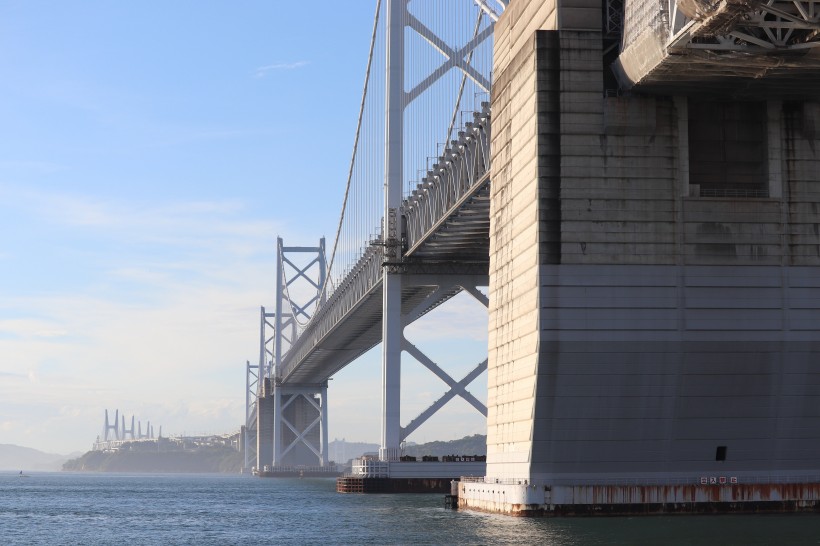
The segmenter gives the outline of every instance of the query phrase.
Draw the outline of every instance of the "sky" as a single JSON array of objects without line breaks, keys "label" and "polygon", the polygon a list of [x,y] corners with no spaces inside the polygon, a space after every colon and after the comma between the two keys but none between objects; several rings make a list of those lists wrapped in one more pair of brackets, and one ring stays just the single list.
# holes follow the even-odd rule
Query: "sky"
[{"label": "sky", "polygon": [[[163,428],[163,434],[218,434],[236,431],[245,419],[245,361],[258,361],[259,306],[274,307],[276,236],[289,245],[315,245],[322,236],[332,241],[340,209],[355,130],[375,2],[302,1],[48,2],[40,0],[1,0],[0,5],[0,375],[0,441],[58,453],[87,451],[101,430],[106,408]],[[408,328],[405,334],[458,380],[487,355],[487,317],[484,308],[465,294]],[[380,356],[378,347],[334,376],[329,389],[329,438],[377,442],[380,434]],[[417,443],[486,432],[485,420],[462,400],[455,400],[408,439]],[[408,357],[403,360],[402,424],[406,423],[447,390],[442,382]],[[486,372],[469,389],[486,402]]]}]

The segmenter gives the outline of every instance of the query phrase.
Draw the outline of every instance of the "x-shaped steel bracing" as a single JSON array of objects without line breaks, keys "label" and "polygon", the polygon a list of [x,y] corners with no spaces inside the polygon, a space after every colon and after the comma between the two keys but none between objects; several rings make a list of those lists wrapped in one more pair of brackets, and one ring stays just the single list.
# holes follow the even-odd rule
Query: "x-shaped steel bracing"
[{"label": "x-shaped steel bracing", "polygon": [[312,430],[321,422],[323,408],[310,396],[302,394],[293,394],[282,406],[282,412],[293,402],[298,398],[301,397],[308,401],[317,411],[318,415],[307,427],[300,431],[282,415],[281,420],[291,431],[296,437],[282,452],[281,456],[283,457],[299,443],[303,444],[315,454],[317,458],[322,459],[321,449],[316,447],[307,440],[306,436]]},{"label": "x-shaped steel bracing", "polygon": [[285,291],[289,296],[288,288],[295,282],[301,279],[308,283],[316,289],[316,294],[303,304],[298,304],[294,302],[288,297],[294,316],[298,317],[300,315],[309,320],[310,316],[307,311],[311,306],[319,300],[321,290],[321,286],[320,282],[314,281],[307,273],[315,264],[322,268],[322,260],[318,256],[303,267],[300,267],[295,264],[283,253],[281,257],[283,263],[291,267],[296,272],[288,279],[284,266],[282,269],[282,282],[284,283]]},{"label": "x-shaped steel bracing", "polygon": [[[487,407],[465,388],[482,373],[487,370],[488,360],[484,359],[459,381],[455,380],[437,364],[402,335],[402,350],[410,355],[450,387],[444,394],[405,426],[401,428],[400,437],[402,441],[411,434],[455,397],[459,396],[476,409],[482,415],[487,416]],[[427,297],[405,316],[408,324],[425,313],[456,286],[470,294],[487,308],[489,303],[488,297],[475,287],[467,283],[455,284],[439,285],[434,292]]]},{"label": "x-shaped steel bracing", "polygon": [[408,27],[413,30],[447,59],[411,90],[405,93],[405,104],[409,104],[453,68],[457,68],[484,90],[489,93],[490,89],[490,82],[471,65],[468,56],[473,51],[482,43],[493,34],[493,26],[489,26],[477,34],[461,48],[454,49],[411,13],[407,11],[405,15]]}]

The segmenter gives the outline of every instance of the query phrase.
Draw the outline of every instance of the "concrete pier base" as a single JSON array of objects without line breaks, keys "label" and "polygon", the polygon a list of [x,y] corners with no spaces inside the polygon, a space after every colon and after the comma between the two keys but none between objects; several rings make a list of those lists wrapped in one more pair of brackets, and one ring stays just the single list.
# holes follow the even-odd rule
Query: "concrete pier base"
[{"label": "concrete pier base", "polygon": [[603,516],[607,515],[697,513],[703,514],[736,513],[820,512],[820,483],[750,484],[736,484],[614,485],[553,486],[521,483],[509,484],[463,481],[458,484],[458,508],[525,517],[540,516]]},{"label": "concrete pier base", "polygon": [[451,486],[451,479],[447,478],[388,478],[345,476],[337,479],[337,492],[342,493],[449,493]]},{"label": "concrete pier base", "polygon": [[353,460],[352,473],[337,479],[337,492],[346,493],[451,493],[451,483],[462,475],[474,480],[486,473],[486,463],[482,460],[476,461],[477,456],[460,456],[451,461],[382,461],[365,458]]},{"label": "concrete pier base", "polygon": [[760,92],[738,101],[740,87],[671,89],[668,94],[619,94],[610,73],[600,2],[514,0],[495,23],[492,111],[488,357],[487,478],[461,483],[458,507],[516,515],[548,515],[817,510],[820,478],[820,367],[820,222],[820,136],[816,95],[788,101],[779,93]]}]

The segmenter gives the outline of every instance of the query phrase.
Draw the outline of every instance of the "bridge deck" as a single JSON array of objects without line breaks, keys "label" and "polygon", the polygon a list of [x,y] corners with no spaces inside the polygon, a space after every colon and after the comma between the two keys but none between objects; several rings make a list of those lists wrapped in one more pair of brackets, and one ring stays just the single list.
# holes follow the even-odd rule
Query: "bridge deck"
[{"label": "bridge deck", "polygon": [[[298,365],[292,364],[282,379],[286,383],[308,384],[321,383],[345,366],[381,342],[382,316],[382,283],[380,279],[366,295],[339,321],[327,333],[312,349],[305,352]],[[417,285],[404,288],[402,292],[402,307],[404,312],[410,312],[436,291],[436,286]],[[447,300],[457,293],[448,294]]]},{"label": "bridge deck", "polygon": [[[459,134],[413,193],[403,202],[402,213],[406,221],[406,249],[403,262],[396,266],[403,271],[402,314],[408,324],[459,293],[461,287],[439,289],[448,277],[466,275],[487,285],[489,261],[489,225],[490,193],[489,160],[490,116],[486,108]],[[284,356],[279,377],[284,384],[319,384],[381,341],[382,327],[382,300],[383,250],[377,246],[371,246],[321,307],[315,311],[314,317]]]}]

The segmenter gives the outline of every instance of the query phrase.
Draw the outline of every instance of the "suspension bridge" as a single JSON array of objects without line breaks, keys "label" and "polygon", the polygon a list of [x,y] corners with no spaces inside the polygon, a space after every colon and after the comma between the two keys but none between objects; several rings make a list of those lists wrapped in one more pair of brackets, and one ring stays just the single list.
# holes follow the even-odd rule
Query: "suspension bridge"
[{"label": "suspension bridge", "polygon": [[[247,364],[246,465],[282,467],[311,456],[318,466],[327,466],[327,380],[376,344],[382,344],[382,423],[379,465],[399,460],[401,442],[456,396],[489,419],[486,476],[462,483],[459,494],[470,507],[500,512],[581,512],[605,505],[699,506],[720,501],[766,507],[771,497],[812,507],[820,498],[819,435],[782,432],[805,429],[818,417],[794,408],[820,403],[820,389],[794,390],[820,381],[811,363],[820,326],[820,254],[817,131],[820,120],[820,0],[626,0],[543,2],[532,0],[377,0],[359,115],[338,229],[331,246],[292,247],[279,240],[275,310],[260,309],[259,361]],[[458,380],[404,338],[402,329],[464,291],[489,308],[489,356]],[[399,409],[401,354],[410,354],[448,385],[442,397],[403,425]],[[485,371],[489,372],[488,406],[471,394],[467,386]],[[735,487],[711,491],[711,484]]]},{"label": "suspension bridge", "polygon": [[[282,466],[310,458],[320,465],[327,465],[327,381],[335,373],[385,339],[383,352],[387,360],[382,455],[387,460],[398,459],[400,443],[455,396],[460,396],[485,416],[488,409],[466,387],[488,367],[485,359],[463,378],[455,379],[402,336],[403,328],[463,291],[487,306],[487,296],[478,288],[488,284],[489,242],[490,95],[493,25],[505,3],[392,2],[377,2],[360,112],[339,227],[330,250],[323,239],[317,247],[291,247],[278,240],[278,278],[275,311],[260,311],[260,361],[247,365],[246,466]],[[406,351],[442,380],[450,389],[426,410],[402,427],[399,421],[400,352]],[[269,416],[270,430],[261,432],[257,424],[261,414]]]}]

